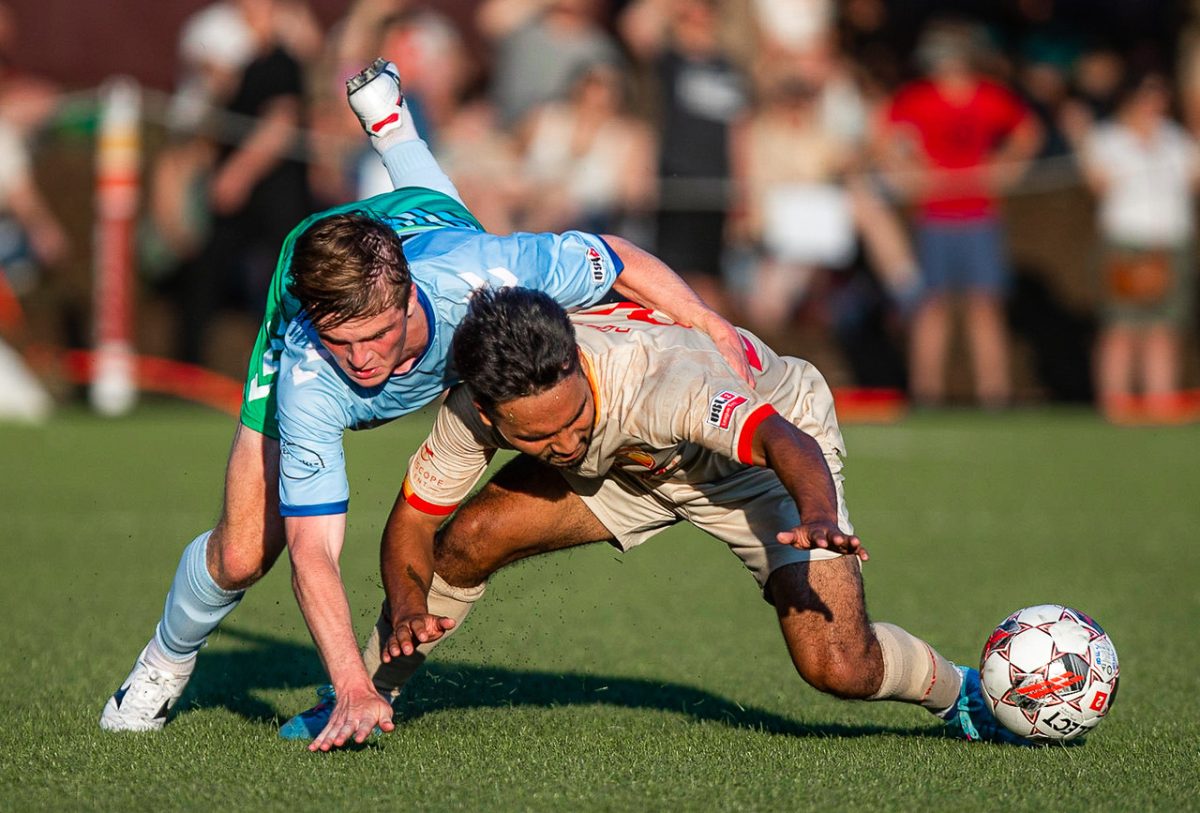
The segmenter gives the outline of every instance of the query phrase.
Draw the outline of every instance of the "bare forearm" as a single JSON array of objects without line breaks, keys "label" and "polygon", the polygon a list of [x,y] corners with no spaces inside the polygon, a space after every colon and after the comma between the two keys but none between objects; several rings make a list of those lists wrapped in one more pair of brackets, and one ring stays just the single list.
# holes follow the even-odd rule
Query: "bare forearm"
[{"label": "bare forearm", "polygon": [[[340,694],[350,686],[371,686],[354,635],[349,605],[341,580],[337,559],[341,544],[328,545],[318,531],[337,531],[314,522],[317,527],[298,530],[292,520],[288,520],[288,543],[293,572],[293,589],[306,623],[335,688]],[[345,519],[339,517],[336,522],[329,518],[305,518],[309,520],[329,520],[329,525],[342,525]]]},{"label": "bare forearm", "polygon": [[623,238],[611,235],[601,235],[622,261],[624,269],[614,284],[614,290],[633,301],[665,314],[677,322],[703,328],[703,320],[716,315],[698,296],[667,264]]},{"label": "bare forearm", "polygon": [[381,573],[389,607],[393,618],[425,613],[427,609],[427,596],[434,572],[433,555],[433,540],[438,521],[409,507],[401,495],[393,509],[386,526],[381,546]]},{"label": "bare forearm", "polygon": [[773,470],[798,506],[802,522],[829,521],[836,523],[838,514],[836,487],[820,446],[816,441],[780,416],[776,415],[764,421],[756,432],[752,447],[752,453],[754,464],[767,466]]}]

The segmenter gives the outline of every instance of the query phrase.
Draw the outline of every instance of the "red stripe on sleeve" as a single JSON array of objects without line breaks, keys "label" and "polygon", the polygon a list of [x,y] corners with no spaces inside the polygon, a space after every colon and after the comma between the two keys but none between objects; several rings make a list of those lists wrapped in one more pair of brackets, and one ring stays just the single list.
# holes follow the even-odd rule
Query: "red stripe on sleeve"
[{"label": "red stripe on sleeve", "polygon": [[447,505],[440,505],[429,502],[416,495],[411,486],[406,476],[403,486],[402,492],[406,503],[425,514],[436,516],[443,516],[451,514],[457,508],[457,504]]},{"label": "red stripe on sleeve", "polygon": [[778,413],[771,404],[767,403],[758,407],[748,416],[741,429],[737,445],[737,456],[739,461],[747,465],[753,465],[752,456],[752,443],[755,432],[760,424],[769,417]]}]

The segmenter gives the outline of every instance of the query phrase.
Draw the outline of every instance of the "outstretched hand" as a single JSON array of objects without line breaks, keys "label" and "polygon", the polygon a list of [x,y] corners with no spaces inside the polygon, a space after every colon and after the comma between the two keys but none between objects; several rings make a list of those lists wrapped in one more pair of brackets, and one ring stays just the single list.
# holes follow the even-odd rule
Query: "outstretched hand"
[{"label": "outstretched hand", "polygon": [[420,613],[393,620],[393,630],[382,650],[381,657],[384,662],[390,662],[393,658],[412,655],[420,644],[438,640],[455,627],[456,622],[453,618],[424,613]]},{"label": "outstretched hand", "polygon": [[856,535],[843,533],[836,523],[826,521],[803,523],[797,527],[777,534],[777,542],[803,550],[826,549],[837,553],[856,556],[863,561],[869,560],[869,554]]},{"label": "outstretched hand", "polygon": [[376,727],[385,732],[394,731],[393,712],[391,704],[371,687],[355,691],[338,692],[335,707],[326,726],[307,748],[311,751],[328,751],[335,747],[341,747],[351,740],[359,744],[363,743]]}]

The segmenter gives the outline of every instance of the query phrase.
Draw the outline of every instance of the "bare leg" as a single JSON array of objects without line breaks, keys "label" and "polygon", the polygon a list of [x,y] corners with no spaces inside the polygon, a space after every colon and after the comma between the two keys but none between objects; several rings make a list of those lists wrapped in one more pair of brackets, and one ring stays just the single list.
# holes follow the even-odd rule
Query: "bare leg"
[{"label": "bare leg", "polygon": [[767,586],[775,606],[788,651],[800,676],[816,689],[844,698],[866,698],[878,691],[883,679],[883,658],[879,643],[871,631],[866,612],[859,564],[852,556],[788,565],[772,573]]},{"label": "bare leg", "polygon": [[910,352],[912,375],[912,392],[918,402],[929,405],[941,404],[945,397],[944,375],[950,328],[950,311],[948,297],[944,294],[933,294],[918,309],[913,321],[910,337]]},{"label": "bare leg", "polygon": [[1103,330],[1097,342],[1096,363],[1097,394],[1101,410],[1109,420],[1121,422],[1132,415],[1132,382],[1133,362],[1136,337],[1128,326],[1113,324]]},{"label": "bare leg", "polygon": [[972,352],[977,399],[986,406],[996,407],[1005,405],[1011,400],[1011,376],[1009,359],[1008,338],[1003,301],[999,296],[989,293],[974,293],[968,296],[965,325]]},{"label": "bare leg", "polygon": [[519,456],[503,467],[479,493],[465,504],[439,534],[435,547],[435,571],[449,584],[456,587],[473,587],[483,583],[491,574],[508,564],[527,557],[584,544],[611,539],[611,533],[592,513],[558,473],[528,457]]},{"label": "bare leg", "polygon": [[1172,326],[1160,324],[1149,327],[1143,337],[1141,367],[1144,391],[1147,396],[1152,397],[1174,396],[1178,392],[1180,377],[1180,342],[1178,333]]},{"label": "bare leg", "polygon": [[239,423],[234,439],[226,469],[223,509],[220,518],[209,539],[207,558],[209,572],[215,582],[224,590],[244,590],[262,578],[271,568],[285,547],[283,524],[279,512],[278,474],[279,468],[279,442]]},{"label": "bare leg", "polygon": [[872,624],[867,617],[859,564],[852,556],[790,565],[773,572],[766,586],[774,603],[788,650],[801,677],[815,688],[838,697],[873,700],[890,700],[921,705],[934,713],[942,713],[955,703],[961,686],[961,676],[952,664],[921,640],[893,624]]},{"label": "bare leg", "polygon": [[[483,593],[488,576],[509,563],[535,555],[612,538],[610,533],[555,470],[521,455],[505,465],[479,493],[465,503],[439,533],[435,541],[434,576],[427,600],[428,612],[456,619],[455,632]],[[392,633],[386,606],[363,650],[364,663],[378,691],[395,697],[436,645],[450,635],[420,645],[413,655],[394,657],[384,664],[381,657],[382,646]]]},{"label": "bare leg", "polygon": [[277,510],[278,442],[239,424],[226,470],[225,502],[217,528],[197,536],[183,551],[155,633],[138,657],[129,676],[106,703],[99,725],[108,731],[152,731],[162,728],[169,710],[181,696],[193,670],[197,652],[223,619],[236,608],[246,588],[268,571],[284,547],[282,523]]}]

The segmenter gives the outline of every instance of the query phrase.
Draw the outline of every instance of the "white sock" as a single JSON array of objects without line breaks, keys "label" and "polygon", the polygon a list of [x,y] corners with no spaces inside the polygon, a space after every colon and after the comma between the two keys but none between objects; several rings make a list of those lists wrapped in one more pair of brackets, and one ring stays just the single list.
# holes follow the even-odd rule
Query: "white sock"
[{"label": "white sock", "polygon": [[172,657],[161,648],[157,635],[150,640],[143,653],[142,659],[153,668],[180,676],[189,676],[194,669],[197,659],[197,653],[193,653],[183,660],[177,660]]}]

